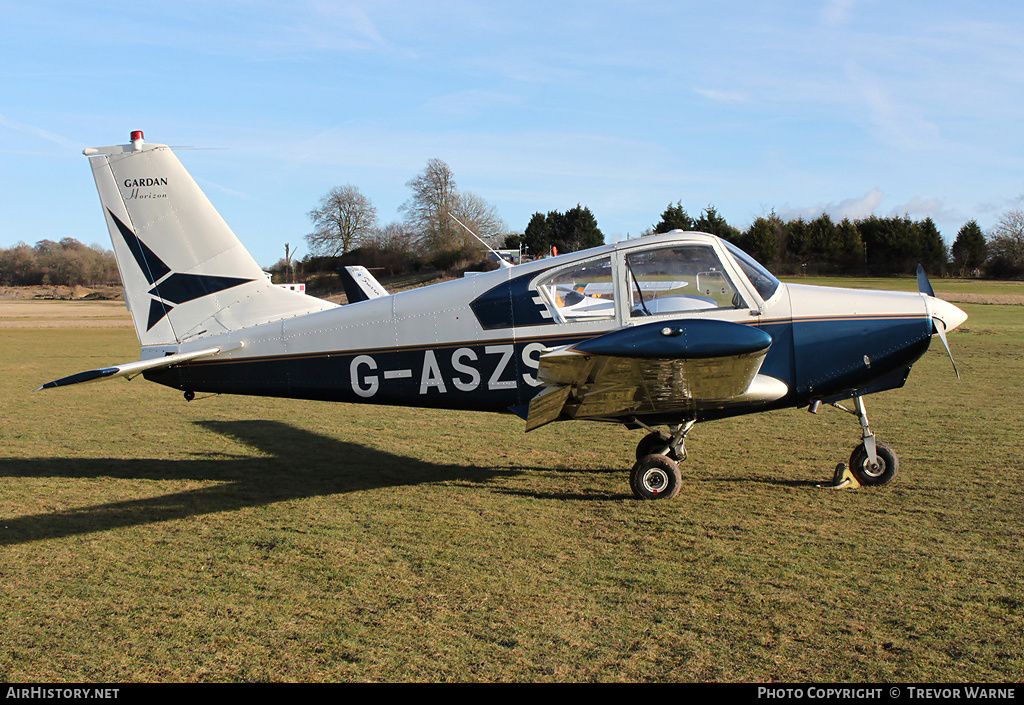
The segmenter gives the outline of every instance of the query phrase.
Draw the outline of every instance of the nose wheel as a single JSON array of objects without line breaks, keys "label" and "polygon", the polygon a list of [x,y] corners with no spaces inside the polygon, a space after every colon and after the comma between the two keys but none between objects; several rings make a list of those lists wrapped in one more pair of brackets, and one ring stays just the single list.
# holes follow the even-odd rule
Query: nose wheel
[{"label": "nose wheel", "polygon": [[881,486],[889,484],[897,475],[899,468],[898,455],[885,443],[875,441],[875,462],[872,462],[864,443],[857,446],[850,457],[850,470],[861,485],[868,486]]},{"label": "nose wheel", "polygon": [[854,396],[855,410],[848,409],[836,403],[831,404],[841,410],[858,417],[862,430],[862,443],[855,448],[850,457],[849,471],[861,486],[880,486],[887,485],[895,479],[899,469],[899,458],[888,444],[878,441],[869,427],[866,410],[862,397]]}]

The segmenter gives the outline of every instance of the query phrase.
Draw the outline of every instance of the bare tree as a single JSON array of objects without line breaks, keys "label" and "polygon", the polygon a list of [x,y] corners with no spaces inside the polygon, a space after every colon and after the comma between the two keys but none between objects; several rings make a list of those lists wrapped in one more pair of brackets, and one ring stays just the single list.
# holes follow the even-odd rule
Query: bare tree
[{"label": "bare tree", "polygon": [[34,248],[22,242],[9,249],[0,249],[0,283],[8,285],[25,285],[44,284],[73,286],[116,283],[120,278],[113,253],[98,245],[86,246],[74,238],[63,238],[59,243],[49,240],[40,241]]},{"label": "bare tree", "polygon": [[442,252],[457,247],[462,241],[457,230],[458,226],[449,216],[456,204],[457,193],[453,173],[447,164],[439,159],[430,159],[422,173],[406,183],[412,190],[412,197],[401,206],[400,210],[405,212],[408,225],[417,232],[421,247],[428,253]]},{"label": "bare tree", "polygon": [[42,277],[36,254],[33,248],[22,241],[13,247],[0,250],[0,285],[20,285],[37,284],[41,281]]},{"label": "bare tree", "polygon": [[462,250],[475,250],[483,247],[463,226],[494,247],[507,232],[507,227],[498,215],[495,208],[474,193],[457,191],[453,173],[446,163],[438,159],[430,159],[423,172],[406,184],[412,189],[412,197],[400,208],[406,215],[407,224],[417,235],[418,243],[426,256]]},{"label": "bare tree", "polygon": [[382,250],[390,250],[404,252],[410,252],[414,243],[415,236],[405,224],[397,222],[393,222],[377,228],[363,239],[363,244],[373,246]]},{"label": "bare tree", "polygon": [[357,187],[350,185],[332,188],[320,201],[320,206],[308,213],[314,225],[314,232],[306,235],[305,238],[312,254],[322,256],[337,256],[345,253],[354,248],[362,238],[372,232],[376,225],[376,210],[369,199],[361,193]]},{"label": "bare tree", "polygon": [[1003,214],[998,223],[988,237],[987,248],[989,259],[989,266],[990,274],[997,277],[1016,278],[1024,275],[1024,210],[1010,210]]},{"label": "bare tree", "polygon": [[294,276],[293,263],[295,255],[295,251],[291,249],[290,243],[285,243],[284,247],[285,255],[283,260],[285,272],[287,277],[286,282],[295,282]]},{"label": "bare tree", "polygon": [[[492,247],[500,246],[500,242],[508,232],[507,226],[498,215],[496,208],[475,194],[468,192],[457,194],[453,214],[469,229]],[[482,246],[477,240],[463,230],[460,238],[462,245],[473,248]]]}]

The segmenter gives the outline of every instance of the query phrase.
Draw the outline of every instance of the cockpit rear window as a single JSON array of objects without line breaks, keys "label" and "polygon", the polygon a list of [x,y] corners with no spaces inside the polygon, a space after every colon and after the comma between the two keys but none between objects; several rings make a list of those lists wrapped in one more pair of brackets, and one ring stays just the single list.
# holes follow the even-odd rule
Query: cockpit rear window
[{"label": "cockpit rear window", "polygon": [[610,256],[592,260],[561,270],[538,283],[538,289],[547,301],[551,311],[558,322],[586,321],[613,317],[615,313],[615,290]]}]

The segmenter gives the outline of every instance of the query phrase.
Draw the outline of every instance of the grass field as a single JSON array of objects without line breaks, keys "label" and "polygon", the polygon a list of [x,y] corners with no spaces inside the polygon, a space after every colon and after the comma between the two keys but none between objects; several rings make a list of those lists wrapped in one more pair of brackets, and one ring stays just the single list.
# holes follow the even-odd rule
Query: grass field
[{"label": "grass field", "polygon": [[[691,436],[682,492],[674,502],[640,502],[630,498],[626,473],[639,434],[597,424],[552,424],[526,436],[518,419],[493,415],[220,396],[185,403],[177,392],[142,381],[104,383],[31,393],[42,382],[85,369],[138,358],[134,333],[116,308],[81,309],[82,316],[0,305],[2,423],[0,434],[0,679],[11,681],[687,681],[974,682],[1019,681],[1024,673],[1024,466],[1021,451],[1024,308],[966,303],[967,323],[948,337],[964,379],[957,381],[939,344],[916,365],[906,388],[868,399],[873,429],[901,455],[901,474],[890,487],[839,491],[819,488],[860,439],[855,418],[828,407],[816,416],[794,409],[700,425]],[[996,292],[964,286],[964,294],[1021,296],[1024,286]]]}]

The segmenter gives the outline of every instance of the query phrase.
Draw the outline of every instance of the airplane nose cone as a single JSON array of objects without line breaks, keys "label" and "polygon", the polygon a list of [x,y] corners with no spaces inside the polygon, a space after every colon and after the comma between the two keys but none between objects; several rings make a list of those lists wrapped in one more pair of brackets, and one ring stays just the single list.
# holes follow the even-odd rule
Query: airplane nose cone
[{"label": "airplane nose cone", "polygon": [[967,320],[969,316],[956,306],[950,303],[940,299],[932,298],[931,303],[932,315],[942,321],[947,332],[954,329]]}]

